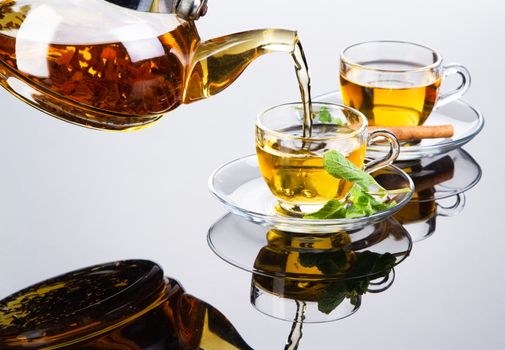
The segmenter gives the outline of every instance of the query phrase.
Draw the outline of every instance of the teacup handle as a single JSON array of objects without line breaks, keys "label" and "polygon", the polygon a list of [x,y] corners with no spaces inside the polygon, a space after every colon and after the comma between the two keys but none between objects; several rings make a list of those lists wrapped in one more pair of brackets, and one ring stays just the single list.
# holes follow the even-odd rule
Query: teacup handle
[{"label": "teacup handle", "polygon": [[445,65],[443,69],[443,79],[445,80],[446,77],[453,74],[459,74],[462,80],[460,85],[456,88],[440,95],[436,104],[436,108],[439,108],[460,98],[466,93],[469,88],[471,84],[471,77],[469,71],[462,65],[455,63],[450,63],[452,64]]},{"label": "teacup handle", "polygon": [[444,217],[452,217],[457,215],[461,213],[464,208],[466,204],[466,198],[464,193],[461,193],[455,196],[455,203],[449,206],[443,206],[439,204],[437,204],[438,209],[437,210],[438,215]]},{"label": "teacup handle", "polygon": [[393,283],[395,279],[395,270],[393,267],[390,272],[382,279],[378,281],[371,281],[369,284],[368,290],[366,290],[370,293],[380,293],[388,289]]},{"label": "teacup handle", "polygon": [[371,173],[393,163],[396,160],[400,153],[400,146],[398,140],[393,133],[386,130],[377,130],[369,133],[368,145],[372,144],[377,141],[381,139],[385,139],[389,143],[390,149],[388,153],[385,157],[370,161],[365,165],[364,169],[367,173]]}]

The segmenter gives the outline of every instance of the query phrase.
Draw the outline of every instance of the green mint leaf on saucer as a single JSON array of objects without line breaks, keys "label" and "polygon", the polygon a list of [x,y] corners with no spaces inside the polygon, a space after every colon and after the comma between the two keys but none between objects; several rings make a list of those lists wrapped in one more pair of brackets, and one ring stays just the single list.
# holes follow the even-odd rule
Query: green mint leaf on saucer
[{"label": "green mint leaf on saucer", "polygon": [[[325,153],[323,160],[323,165],[326,171],[335,178],[346,180],[354,184],[346,198],[342,201],[332,200],[328,201],[319,211],[303,216],[307,219],[340,219],[344,218],[351,219],[373,215],[375,213],[389,209],[395,206],[396,202],[390,199],[389,196],[403,193],[411,192],[409,187],[393,190],[386,190],[369,174],[357,167],[342,154],[337,151],[333,150]],[[375,191],[369,192],[371,186]]]},{"label": "green mint leaf on saucer", "polygon": [[369,174],[363,171],[339,152],[332,150],[333,151],[326,152],[323,159],[323,164],[326,171],[335,178],[346,180],[355,184],[366,190],[372,185],[377,185],[375,179]]},{"label": "green mint leaf on saucer", "polygon": [[346,218],[350,218],[349,219],[372,215],[380,211],[386,210],[397,204],[393,201],[387,202],[382,202],[378,200],[373,196],[359,187],[353,186],[349,194],[348,199],[351,203],[348,207],[346,213]]},{"label": "green mint leaf on saucer", "polygon": [[346,218],[346,209],[345,204],[337,200],[330,200],[317,212],[305,215],[304,218],[309,219],[329,219]]}]

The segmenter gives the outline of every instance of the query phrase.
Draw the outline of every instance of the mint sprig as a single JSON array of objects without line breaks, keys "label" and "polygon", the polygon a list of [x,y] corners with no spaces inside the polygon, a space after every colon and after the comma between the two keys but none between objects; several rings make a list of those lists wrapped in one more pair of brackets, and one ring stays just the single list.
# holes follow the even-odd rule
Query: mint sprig
[{"label": "mint sprig", "polygon": [[323,123],[330,123],[335,124],[339,126],[344,126],[347,124],[345,119],[332,116],[332,115],[328,108],[324,106],[322,106],[316,114],[320,115],[319,116],[319,121]]},{"label": "mint sprig", "polygon": [[[386,210],[396,205],[395,201],[389,199],[390,194],[396,194],[410,192],[409,188],[388,191],[381,186],[371,175],[360,169],[343,155],[334,150],[325,153],[323,160],[323,165],[326,171],[331,175],[336,178],[348,181],[354,184],[349,193],[343,201],[333,200],[328,201],[319,211],[303,216],[307,219],[338,219],[347,218],[349,219],[369,216],[381,211]],[[376,189],[372,194],[368,191],[371,187]]]},{"label": "mint sprig", "polygon": [[342,179],[353,183],[363,189],[367,190],[372,185],[376,185],[380,188],[382,188],[375,180],[372,176],[358,168],[358,167],[339,152],[332,150],[333,151],[326,152],[323,159],[323,164],[326,171],[331,175],[336,178]]}]

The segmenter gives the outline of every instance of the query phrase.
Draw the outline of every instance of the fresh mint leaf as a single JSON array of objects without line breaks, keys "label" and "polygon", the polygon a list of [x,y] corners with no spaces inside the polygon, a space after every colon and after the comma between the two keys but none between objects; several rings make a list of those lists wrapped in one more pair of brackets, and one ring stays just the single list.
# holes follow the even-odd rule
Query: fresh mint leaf
[{"label": "fresh mint leaf", "polygon": [[319,113],[319,121],[325,123],[330,123],[334,121],[334,120],[328,108],[323,106],[323,107],[320,108]]},{"label": "fresh mint leaf", "polygon": [[354,218],[372,215],[380,211],[386,210],[390,208],[396,204],[393,200],[388,203],[379,201],[375,197],[364,191],[359,187],[353,186],[349,194],[348,199],[351,203],[348,207],[346,211],[346,218]]},{"label": "fresh mint leaf", "polygon": [[[323,164],[326,171],[334,177],[351,182],[354,184],[344,201],[330,200],[317,212],[305,215],[304,218],[309,219],[338,219],[345,218],[350,219],[373,215],[378,212],[386,210],[396,205],[396,201],[388,199],[388,195],[409,192],[409,188],[388,191],[378,184],[372,176],[357,167],[343,155],[334,150],[325,153],[323,160]],[[374,194],[380,197],[381,201],[367,191],[371,186],[379,188]]]},{"label": "fresh mint leaf", "polygon": [[328,219],[345,218],[346,216],[345,212],[346,212],[345,204],[342,203],[337,200],[330,200],[317,212],[305,215],[304,218],[309,219]]},{"label": "fresh mint leaf", "polygon": [[333,151],[326,152],[323,159],[323,164],[326,171],[331,175],[336,178],[342,179],[353,183],[361,187],[366,191],[372,185],[378,185],[373,177],[360,169],[343,155],[339,152],[332,150]]},{"label": "fresh mint leaf", "polygon": [[323,106],[322,106],[317,113],[319,117],[319,121],[323,123],[330,123],[335,124],[339,126],[343,126],[347,125],[347,121],[341,116],[333,116],[327,107]]}]

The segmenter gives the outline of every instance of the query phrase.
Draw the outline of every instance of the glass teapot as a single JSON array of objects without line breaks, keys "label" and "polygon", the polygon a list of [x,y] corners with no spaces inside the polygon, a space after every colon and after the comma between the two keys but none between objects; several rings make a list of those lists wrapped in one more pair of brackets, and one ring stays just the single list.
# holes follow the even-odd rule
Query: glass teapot
[{"label": "glass teapot", "polygon": [[214,95],[229,86],[254,59],[266,53],[275,52],[292,52],[298,40],[296,32],[278,29],[266,29],[243,32],[201,42],[194,21],[206,11],[206,1],[190,0],[141,1],[134,0],[0,0],[0,84],[14,95],[42,111],[66,121],[91,128],[122,131],[139,129],[151,124],[181,104],[189,103]]}]

